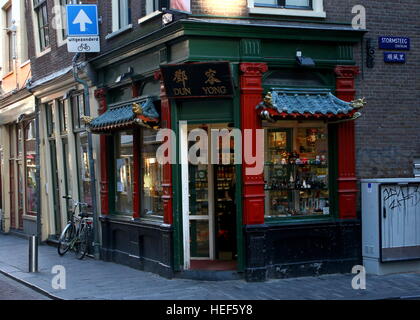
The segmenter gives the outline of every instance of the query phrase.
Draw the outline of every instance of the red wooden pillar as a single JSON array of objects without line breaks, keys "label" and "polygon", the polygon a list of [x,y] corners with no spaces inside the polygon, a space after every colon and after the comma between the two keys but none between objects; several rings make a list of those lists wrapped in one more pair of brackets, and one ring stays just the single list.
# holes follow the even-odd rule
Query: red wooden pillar
[{"label": "red wooden pillar", "polygon": [[[241,76],[240,74],[241,104],[241,128],[243,135],[243,151],[250,146],[245,146],[244,137],[244,129],[251,129],[253,134],[252,145],[253,154],[255,154],[256,146],[256,129],[261,129],[262,123],[256,112],[256,107],[262,100],[262,95],[263,91],[262,84],[262,74],[268,70],[266,63],[242,63],[240,66]],[[246,174],[246,167],[255,167],[251,164],[246,164],[243,156],[243,168],[242,172],[243,180],[243,224],[248,225],[264,224],[264,180],[263,173],[256,175],[252,175]]]},{"label": "red wooden pillar", "polygon": [[[141,154],[142,150],[141,146],[142,144],[141,137],[141,133],[139,128],[133,129],[133,213],[132,217],[135,219],[140,217],[141,204],[140,197],[140,182],[141,184],[140,171],[141,163],[142,159]],[[132,97],[134,98],[139,96],[139,86],[137,83],[133,83],[131,88],[132,90]]]},{"label": "red wooden pillar", "polygon": [[[100,135],[100,188],[101,210],[101,215],[108,215],[109,211],[109,204],[108,200],[109,195],[108,193],[109,189],[108,174],[108,164],[107,162],[108,148],[105,135]],[[94,94],[99,103],[98,114],[101,115],[106,111],[107,107],[106,94],[106,90],[102,88],[103,89],[97,89]]]},{"label": "red wooden pillar", "polygon": [[[173,198],[172,175],[172,167],[170,163],[168,163],[163,165],[163,173],[162,182],[163,194],[162,198],[164,211],[164,223],[169,224],[173,224]],[[161,116],[160,120],[161,128],[171,129],[171,111],[170,102],[167,96],[161,72],[157,71],[155,74],[155,79],[160,81],[160,87],[161,109]]]},{"label": "red wooden pillar", "polygon": [[141,143],[142,143],[139,129],[134,129],[133,132],[133,218],[140,218],[140,204],[141,206],[140,199],[140,168],[142,159],[141,154]]},{"label": "red wooden pillar", "polygon": [[[357,187],[357,182],[355,166],[355,138],[354,121],[348,121],[338,124],[338,195],[339,217],[342,219],[353,219],[357,217],[356,213]],[[335,68],[336,78],[336,97],[349,102],[355,99],[355,77],[359,72],[359,68],[355,66],[338,66]]]}]

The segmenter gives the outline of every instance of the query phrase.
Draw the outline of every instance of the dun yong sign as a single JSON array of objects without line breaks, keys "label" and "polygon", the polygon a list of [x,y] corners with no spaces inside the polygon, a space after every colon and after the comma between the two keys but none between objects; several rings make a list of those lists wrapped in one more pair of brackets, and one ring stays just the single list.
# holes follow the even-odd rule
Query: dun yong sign
[{"label": "dun yong sign", "polygon": [[162,73],[167,94],[169,98],[189,98],[212,97],[229,97],[233,95],[233,89],[229,62],[217,62],[215,63],[198,63],[161,66]]}]

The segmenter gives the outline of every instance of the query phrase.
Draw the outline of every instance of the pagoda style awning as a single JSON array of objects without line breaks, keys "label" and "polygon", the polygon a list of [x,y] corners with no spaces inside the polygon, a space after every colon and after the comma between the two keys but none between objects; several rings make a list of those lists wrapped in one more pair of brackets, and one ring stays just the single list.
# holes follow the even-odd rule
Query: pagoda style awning
[{"label": "pagoda style awning", "polygon": [[350,102],[343,101],[332,94],[330,90],[326,89],[292,89],[286,88],[284,89],[272,89],[272,91],[268,92],[263,101],[256,107],[260,111],[260,115],[263,119],[273,121],[277,119],[293,119],[297,118],[302,119],[308,118],[313,119],[336,119],[347,118],[356,119],[362,115],[357,111],[362,108],[365,103],[364,99],[360,99]]},{"label": "pagoda style awning", "polygon": [[89,129],[92,133],[107,133],[113,131],[120,130],[131,129],[137,126],[156,127],[159,122],[159,114],[156,109],[154,102],[157,99],[154,97],[146,96],[121,103],[110,105],[108,110],[101,115],[95,118],[85,120]]}]

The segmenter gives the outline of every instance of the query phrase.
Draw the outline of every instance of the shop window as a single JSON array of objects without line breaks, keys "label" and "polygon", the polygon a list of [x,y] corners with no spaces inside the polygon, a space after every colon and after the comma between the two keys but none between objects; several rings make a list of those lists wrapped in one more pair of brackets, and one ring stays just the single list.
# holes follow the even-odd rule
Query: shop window
[{"label": "shop window", "polygon": [[162,200],[163,190],[162,186],[163,172],[163,166],[159,164],[156,158],[156,153],[159,146],[160,142],[156,142],[156,137],[157,131],[150,129],[143,129],[142,134],[143,140],[141,144],[142,146],[142,166],[141,170],[142,180],[141,203],[141,216],[145,218],[163,218],[163,205]]},{"label": "shop window", "polygon": [[306,217],[325,216],[330,214],[328,176],[329,172],[328,157],[328,137],[327,126],[322,123],[310,123],[285,122],[282,127],[275,127],[269,126],[265,127],[265,165],[264,172],[266,201],[265,206],[265,218]]},{"label": "shop window", "polygon": [[55,113],[54,104],[51,102],[45,105],[46,110],[47,132],[47,136],[51,138],[52,137],[54,137],[55,123]]},{"label": "shop window", "polygon": [[248,4],[249,12],[253,14],[283,15],[294,16],[299,16],[314,17],[325,18],[326,16],[323,6],[323,0],[248,0]]},{"label": "shop window", "polygon": [[61,134],[65,134],[68,130],[68,116],[65,106],[64,100],[60,99],[57,102],[59,114],[60,124],[60,132]]},{"label": "shop window", "polygon": [[116,136],[116,160],[115,164],[116,172],[116,212],[122,214],[132,214],[133,210],[133,177],[134,173],[133,144],[133,134],[130,130],[125,132],[119,132]]},{"label": "shop window", "polygon": [[83,94],[76,94],[78,95],[73,95],[71,99],[72,103],[73,124],[73,129],[76,131],[85,129],[85,125],[83,121],[82,120],[82,115],[83,117],[86,113],[85,107],[84,98]]},{"label": "shop window", "polygon": [[88,151],[88,135],[86,131],[83,131],[76,133],[77,152],[79,184],[79,193],[80,201],[88,204],[88,207],[84,209],[91,212],[92,208],[92,204],[91,183],[91,176],[89,160]]},{"label": "shop window", "polygon": [[48,11],[47,4],[47,0],[33,0],[34,4],[34,8],[36,15],[38,32],[39,36],[39,47],[40,51],[44,51],[46,48],[50,46],[49,30]]},{"label": "shop window", "polygon": [[18,158],[21,159],[22,159],[23,148],[22,129],[21,125],[18,125],[16,131],[17,129],[17,142]]},{"label": "shop window", "polygon": [[36,142],[35,123],[35,119],[32,119],[25,127],[25,159],[26,181],[26,213],[30,215],[36,215],[37,210],[36,187]]}]

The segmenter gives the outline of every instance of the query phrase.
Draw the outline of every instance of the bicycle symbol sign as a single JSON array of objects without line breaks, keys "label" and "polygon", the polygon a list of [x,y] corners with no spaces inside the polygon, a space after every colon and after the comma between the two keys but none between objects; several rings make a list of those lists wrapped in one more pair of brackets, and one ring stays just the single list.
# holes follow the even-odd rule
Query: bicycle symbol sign
[{"label": "bicycle symbol sign", "polygon": [[100,52],[99,37],[97,36],[91,36],[89,37],[68,37],[67,43],[68,51],[71,52],[81,52],[79,53],[88,52]]},{"label": "bicycle symbol sign", "polygon": [[90,50],[90,46],[89,45],[85,43],[86,44],[81,44],[78,48],[79,51],[81,52],[85,51],[89,51]]}]

